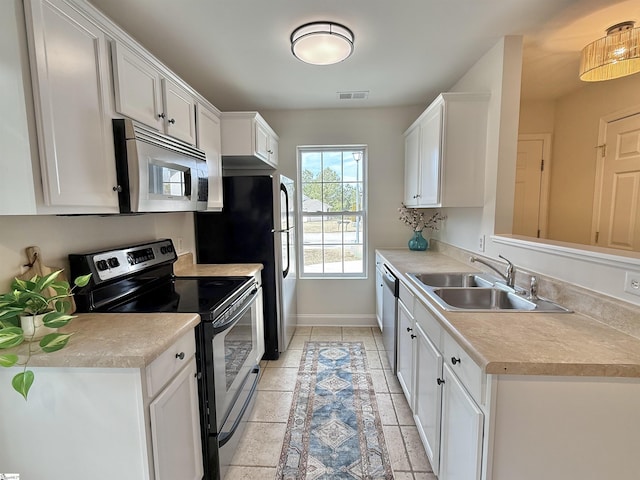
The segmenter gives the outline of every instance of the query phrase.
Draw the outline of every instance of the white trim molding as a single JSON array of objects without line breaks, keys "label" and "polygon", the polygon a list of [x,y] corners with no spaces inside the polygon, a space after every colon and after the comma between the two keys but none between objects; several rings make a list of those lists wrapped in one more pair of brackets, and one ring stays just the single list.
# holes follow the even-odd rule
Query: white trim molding
[{"label": "white trim molding", "polygon": [[375,314],[319,314],[298,314],[297,316],[298,326],[327,326],[350,327],[377,327],[378,325]]}]

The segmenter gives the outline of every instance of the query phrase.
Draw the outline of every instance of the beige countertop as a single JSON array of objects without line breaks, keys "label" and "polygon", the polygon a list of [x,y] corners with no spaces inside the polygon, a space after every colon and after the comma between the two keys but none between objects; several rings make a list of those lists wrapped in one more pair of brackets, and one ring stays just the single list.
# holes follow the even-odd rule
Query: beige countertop
[{"label": "beige countertop", "polygon": [[[168,313],[138,313],[134,314],[114,313],[81,313],[59,332],[74,332],[65,349],[50,353],[42,353],[35,344],[38,353],[31,356],[29,366],[60,367],[131,368],[146,367],[177,340],[200,323],[200,315],[187,313],[176,314]],[[29,344],[25,342],[11,352],[26,355]]]},{"label": "beige countertop", "polygon": [[445,311],[427,297],[405,273],[412,272],[465,272],[479,270],[472,265],[463,263],[437,252],[415,252],[400,250],[376,250],[391,268],[422,302],[429,305],[444,328],[487,374],[495,374],[623,377],[640,377],[640,340],[583,315],[575,313],[475,312],[455,312]]},{"label": "beige countertop", "polygon": [[[39,367],[143,368],[147,366],[164,351],[188,331],[193,329],[200,321],[199,315],[194,313],[82,313],[59,332],[74,332],[66,348],[46,355],[36,347],[37,353],[33,354],[29,362],[30,366]],[[191,253],[180,257],[180,261],[173,266],[176,276],[252,276],[263,269],[262,264],[221,264],[217,265],[193,264]],[[21,346],[2,352],[26,355],[28,344],[24,342]]]}]

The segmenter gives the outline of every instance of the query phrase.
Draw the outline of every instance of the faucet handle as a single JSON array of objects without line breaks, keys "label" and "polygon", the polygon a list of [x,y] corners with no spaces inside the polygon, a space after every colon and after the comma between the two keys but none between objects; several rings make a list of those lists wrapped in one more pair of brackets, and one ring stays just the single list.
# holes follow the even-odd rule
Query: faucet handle
[{"label": "faucet handle", "polygon": [[530,280],[530,289],[529,296],[526,298],[529,300],[538,300],[538,281],[536,276],[532,276]]}]

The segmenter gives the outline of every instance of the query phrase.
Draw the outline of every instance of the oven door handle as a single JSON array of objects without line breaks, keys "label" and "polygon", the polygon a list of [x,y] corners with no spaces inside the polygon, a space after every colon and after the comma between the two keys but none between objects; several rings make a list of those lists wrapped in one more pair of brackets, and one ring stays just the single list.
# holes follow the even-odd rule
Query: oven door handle
[{"label": "oven door handle", "polygon": [[[245,402],[242,407],[242,408],[228,432],[221,432],[219,436],[218,441],[219,447],[224,446],[231,438],[237,429],[244,416],[247,409],[256,391],[259,377],[259,367],[255,367],[252,372],[255,376],[249,394],[246,398]],[[248,375],[245,381],[251,376]]]},{"label": "oven door handle", "polygon": [[251,292],[247,299],[246,303],[240,310],[235,313],[229,318],[218,324],[214,322],[213,326],[214,328],[214,335],[219,333],[229,328],[251,308],[255,300],[255,296],[259,289],[254,288]]}]

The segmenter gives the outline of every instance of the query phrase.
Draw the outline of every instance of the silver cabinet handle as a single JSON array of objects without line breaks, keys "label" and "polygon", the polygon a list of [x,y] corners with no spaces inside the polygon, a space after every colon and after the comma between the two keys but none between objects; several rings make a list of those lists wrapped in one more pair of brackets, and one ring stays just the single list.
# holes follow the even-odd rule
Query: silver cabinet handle
[{"label": "silver cabinet handle", "polygon": [[175,355],[176,358],[182,360],[185,358],[185,354],[184,352],[180,352]]},{"label": "silver cabinet handle", "polygon": [[123,190],[121,185],[118,185],[113,187],[113,191],[116,192],[120,193]]},{"label": "silver cabinet handle", "polygon": [[162,119],[163,119],[167,116],[166,115],[165,113],[162,113],[158,114],[158,117]]},{"label": "silver cabinet handle", "polygon": [[172,118],[168,120],[168,123],[171,124],[175,124],[175,120],[176,119]]}]

